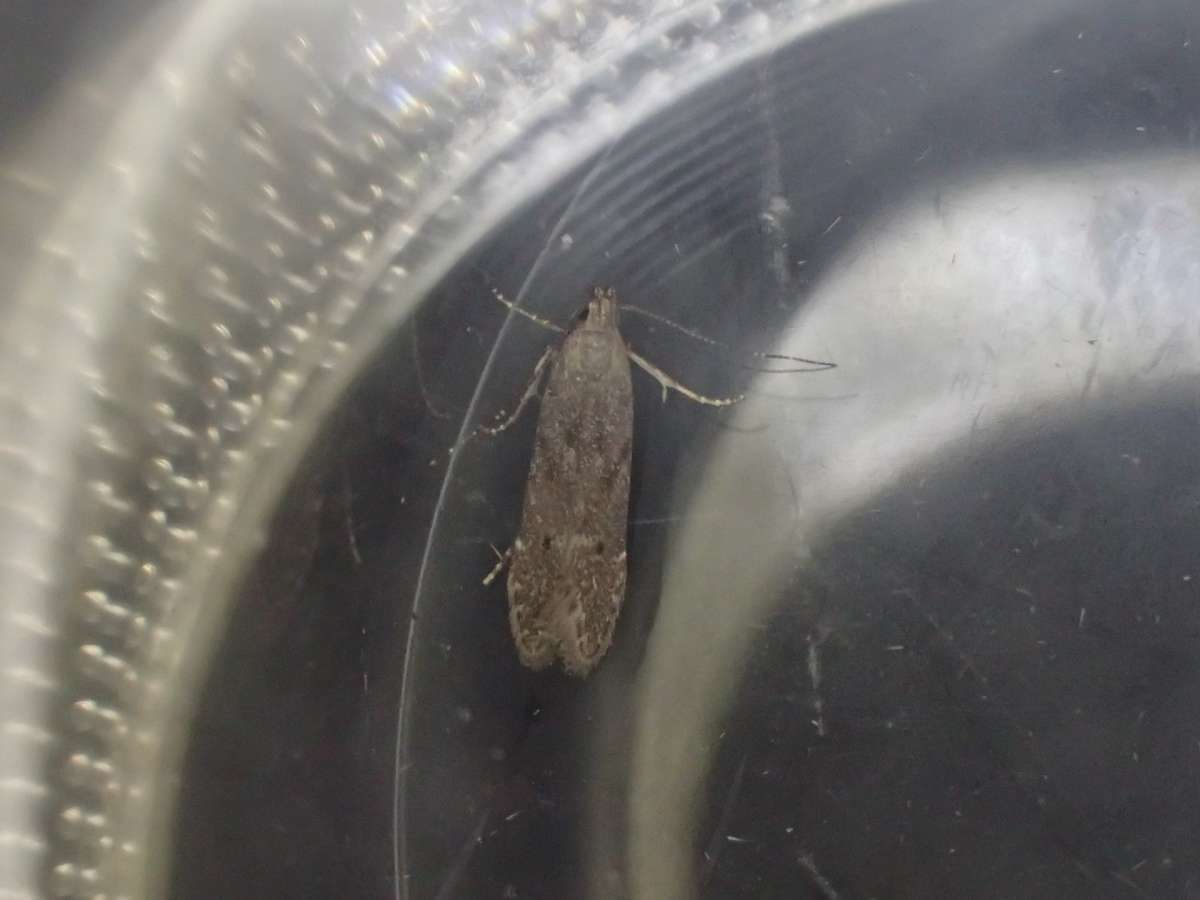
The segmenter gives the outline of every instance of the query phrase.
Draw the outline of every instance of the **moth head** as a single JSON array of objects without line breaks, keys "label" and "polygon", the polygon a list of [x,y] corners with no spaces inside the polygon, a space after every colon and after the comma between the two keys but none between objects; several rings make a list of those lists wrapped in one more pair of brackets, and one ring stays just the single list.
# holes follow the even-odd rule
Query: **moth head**
[{"label": "moth head", "polygon": [[618,303],[615,289],[598,287],[593,289],[592,295],[588,303],[586,310],[581,313],[581,317],[594,327],[616,327],[618,323]]}]

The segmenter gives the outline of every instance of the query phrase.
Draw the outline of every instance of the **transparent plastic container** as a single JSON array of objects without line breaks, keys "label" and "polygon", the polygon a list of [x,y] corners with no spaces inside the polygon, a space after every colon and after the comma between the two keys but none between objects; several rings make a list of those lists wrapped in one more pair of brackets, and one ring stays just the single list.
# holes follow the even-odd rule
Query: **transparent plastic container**
[{"label": "transparent plastic container", "polygon": [[[1200,9],[1189,2],[619,2],[395,4],[179,3],[112,31],[9,142],[1,175],[7,283],[0,368],[4,652],[0,887],[16,896],[526,898],[1189,897],[1200,875],[1193,768],[1199,751],[1200,421],[1200,171],[1196,158]],[[503,583],[481,583],[517,529],[538,410],[495,439],[467,440],[476,425],[512,408],[553,333],[497,303],[496,290],[536,316],[565,326],[598,284],[723,346],[632,315],[621,320],[628,345],[698,393],[747,397],[720,411],[689,402],[636,372],[628,588],[612,651],[588,679],[522,669],[512,645]],[[834,361],[824,373],[763,372],[762,352]]]}]

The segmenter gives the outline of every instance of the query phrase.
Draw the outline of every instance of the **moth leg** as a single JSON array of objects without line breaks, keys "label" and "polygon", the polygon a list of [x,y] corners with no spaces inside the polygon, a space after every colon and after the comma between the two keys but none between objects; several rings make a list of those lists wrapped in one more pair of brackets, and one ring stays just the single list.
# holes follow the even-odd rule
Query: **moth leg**
[{"label": "moth leg", "polygon": [[491,290],[495,298],[512,312],[516,313],[545,328],[562,334],[566,334],[566,329],[546,319],[537,316],[518,306],[514,303],[506,298],[499,290],[494,287]]},{"label": "moth leg", "polygon": [[532,398],[537,395],[542,377],[548,365],[556,353],[555,348],[548,347],[536,365],[531,379],[516,408],[512,414],[500,424],[492,426],[480,425],[472,432],[472,439],[482,433],[491,436],[496,436],[509,428],[519,417]]},{"label": "moth leg", "polygon": [[667,398],[668,389],[676,391],[689,399],[701,404],[718,407],[730,406],[742,401],[746,395],[740,394],[724,398],[714,398],[696,393],[642,357],[630,348],[628,354],[631,360],[644,370],[660,384],[664,404]]},{"label": "moth leg", "polygon": [[490,586],[499,576],[510,560],[512,555],[512,547],[508,548],[505,552],[501,553],[494,545],[489,545],[498,558],[497,562],[493,568],[489,573],[482,581],[483,586]]}]

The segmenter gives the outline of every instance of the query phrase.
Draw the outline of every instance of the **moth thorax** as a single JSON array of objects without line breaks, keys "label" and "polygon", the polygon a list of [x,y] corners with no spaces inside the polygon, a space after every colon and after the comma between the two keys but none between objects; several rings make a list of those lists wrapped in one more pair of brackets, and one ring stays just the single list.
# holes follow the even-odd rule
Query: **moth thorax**
[{"label": "moth thorax", "polygon": [[611,336],[603,334],[586,331],[579,336],[579,348],[578,361],[579,369],[583,374],[593,377],[599,377],[607,373],[612,365],[614,349]]}]

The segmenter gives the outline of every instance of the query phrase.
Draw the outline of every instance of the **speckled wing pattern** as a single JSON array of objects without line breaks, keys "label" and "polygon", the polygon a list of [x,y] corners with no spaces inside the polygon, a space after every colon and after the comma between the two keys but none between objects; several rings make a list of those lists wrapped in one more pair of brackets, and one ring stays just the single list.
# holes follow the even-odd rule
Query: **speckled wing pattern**
[{"label": "speckled wing pattern", "polygon": [[511,628],[522,664],[540,670],[561,657],[565,671],[582,677],[592,670],[608,649],[625,593],[627,573],[626,542],[633,422],[632,390],[629,357],[617,326],[616,297],[611,291],[598,290],[589,304],[589,314],[567,336],[553,364],[542,400],[519,533],[515,542],[507,585]]}]

